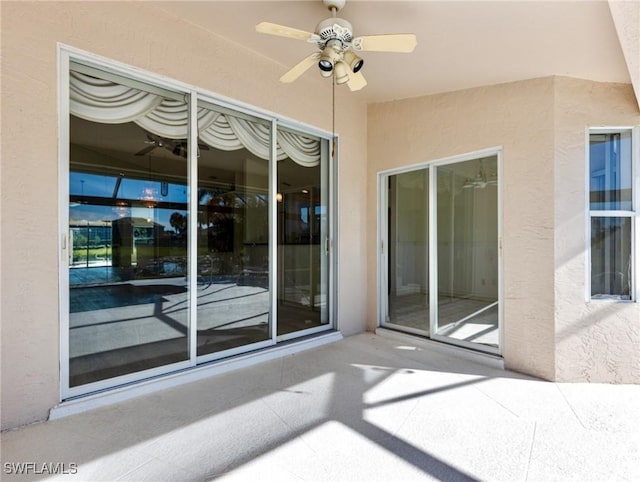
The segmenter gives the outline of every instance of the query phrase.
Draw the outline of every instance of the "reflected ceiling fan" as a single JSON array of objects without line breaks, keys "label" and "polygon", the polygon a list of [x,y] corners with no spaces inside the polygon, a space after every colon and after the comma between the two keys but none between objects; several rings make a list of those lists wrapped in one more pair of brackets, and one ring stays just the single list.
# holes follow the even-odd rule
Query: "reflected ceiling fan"
[{"label": "reflected ceiling fan", "polygon": [[148,146],[135,153],[135,156],[142,156],[147,154],[159,147],[164,147],[169,144],[169,140],[147,133],[147,138],[144,142]]},{"label": "reflected ceiling fan", "polygon": [[304,59],[281,77],[280,81],[287,83],[293,82],[315,64],[317,64],[323,77],[334,75],[336,84],[347,84],[352,91],[361,90],[367,83],[361,71],[364,61],[355,53],[363,51],[394,52],[409,53],[413,51],[417,43],[415,34],[388,34],[353,37],[353,31],[351,23],[336,16],[337,12],[344,7],[346,0],[322,0],[324,5],[331,11],[332,17],[321,21],[316,27],[314,33],[267,22],[263,22],[256,25],[256,32],[302,40],[317,44],[319,51],[312,54]]},{"label": "reflected ceiling fan", "polygon": [[[157,148],[165,148],[173,154],[187,159],[187,151],[188,143],[183,140],[175,140],[166,138],[149,133],[147,133],[147,138],[144,142],[148,146],[133,154],[136,156],[142,156],[150,153]],[[198,158],[200,154],[199,150],[209,150],[209,147],[205,144],[198,144]]]}]

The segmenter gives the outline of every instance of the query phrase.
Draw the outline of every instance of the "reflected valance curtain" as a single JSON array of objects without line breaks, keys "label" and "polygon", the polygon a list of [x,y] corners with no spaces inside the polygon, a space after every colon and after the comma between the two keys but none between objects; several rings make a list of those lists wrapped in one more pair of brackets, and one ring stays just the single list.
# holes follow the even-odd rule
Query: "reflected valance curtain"
[{"label": "reflected valance curtain", "polygon": [[[171,139],[186,139],[188,130],[188,105],[182,101],[163,98],[162,96],[94,77],[78,72],[70,71],[70,110],[73,115],[90,121],[111,124],[134,122],[144,129],[159,136]],[[217,149],[228,151],[245,148],[258,157],[269,160],[271,148],[270,126],[203,108],[198,108],[198,126],[199,140]],[[282,160],[288,157],[300,165],[306,167],[318,166],[320,159],[320,144],[318,140],[290,132],[278,130],[277,141],[277,159]]]}]

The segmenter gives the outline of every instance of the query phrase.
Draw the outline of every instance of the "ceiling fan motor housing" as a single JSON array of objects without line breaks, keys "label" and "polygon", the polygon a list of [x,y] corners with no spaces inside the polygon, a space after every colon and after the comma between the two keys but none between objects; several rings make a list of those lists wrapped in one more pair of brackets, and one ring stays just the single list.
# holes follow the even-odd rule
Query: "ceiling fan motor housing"
[{"label": "ceiling fan motor housing", "polygon": [[316,26],[316,33],[320,38],[318,45],[320,49],[324,49],[328,41],[333,40],[339,40],[342,44],[343,49],[348,47],[350,42],[353,40],[353,31],[351,23],[346,20],[337,17],[333,17],[322,21]]}]

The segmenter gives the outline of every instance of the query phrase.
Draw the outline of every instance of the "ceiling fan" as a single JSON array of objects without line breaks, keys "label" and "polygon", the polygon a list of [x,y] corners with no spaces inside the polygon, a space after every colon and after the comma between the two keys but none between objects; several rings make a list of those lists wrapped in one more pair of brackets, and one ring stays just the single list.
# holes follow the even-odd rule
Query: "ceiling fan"
[{"label": "ceiling fan", "polygon": [[165,147],[169,143],[168,139],[164,139],[158,136],[147,133],[147,139],[143,142],[148,145],[134,154],[136,156],[140,156],[145,155],[149,153],[159,147]]},{"label": "ceiling fan", "polygon": [[312,66],[317,63],[323,77],[335,76],[335,83],[340,84],[346,83],[351,91],[361,90],[367,83],[363,75],[360,71],[365,61],[355,53],[360,51],[400,52],[409,53],[413,51],[417,43],[415,34],[389,34],[354,37],[351,23],[335,15],[344,7],[346,0],[322,0],[324,5],[331,11],[332,16],[318,23],[314,33],[267,22],[262,22],[256,25],[256,32],[301,40],[317,44],[319,51],[312,54],[304,59],[281,77],[280,81],[287,83],[293,82]]},{"label": "ceiling fan", "polygon": [[[157,148],[163,148],[163,147],[175,155],[185,158],[187,157],[187,142],[183,140],[174,140],[162,137],[147,132],[147,138],[144,142],[148,146],[133,154],[136,156],[142,156],[147,154]],[[210,150],[207,145],[199,143],[198,146],[198,152],[197,156],[199,157],[199,150]]]}]

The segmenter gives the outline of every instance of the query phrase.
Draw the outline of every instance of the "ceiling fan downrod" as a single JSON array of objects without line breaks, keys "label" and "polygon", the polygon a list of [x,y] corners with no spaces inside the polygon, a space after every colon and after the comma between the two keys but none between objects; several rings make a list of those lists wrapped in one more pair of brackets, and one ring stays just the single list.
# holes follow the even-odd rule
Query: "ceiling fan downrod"
[{"label": "ceiling fan downrod", "polygon": [[321,0],[323,1],[323,5],[332,12],[333,16],[336,16],[337,11],[341,10],[344,6],[346,2],[346,0]]}]

